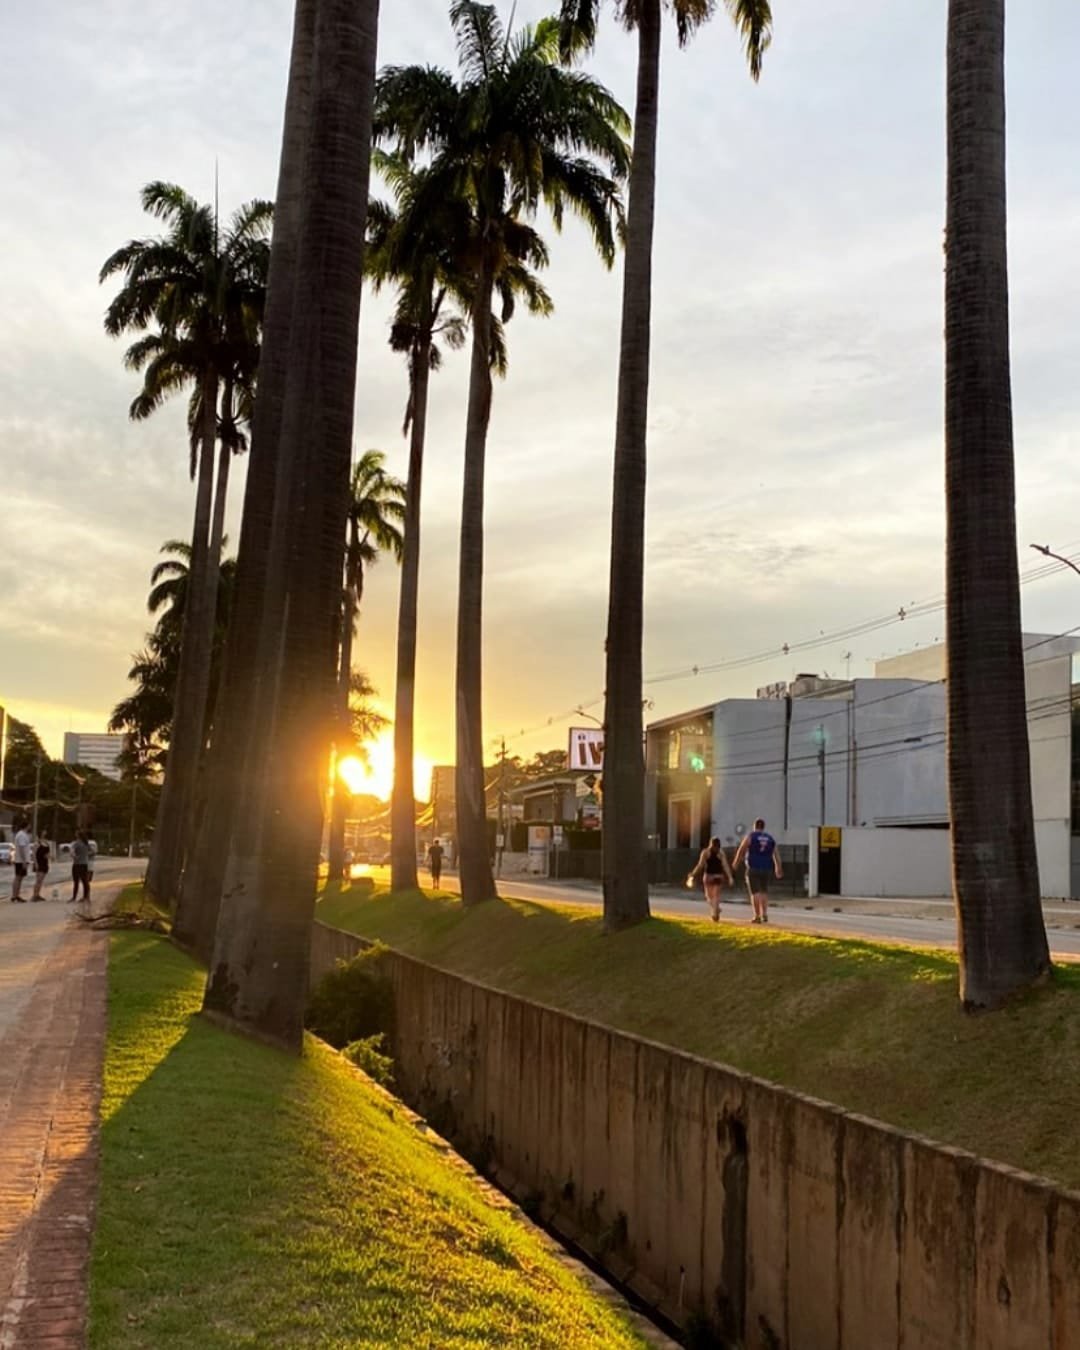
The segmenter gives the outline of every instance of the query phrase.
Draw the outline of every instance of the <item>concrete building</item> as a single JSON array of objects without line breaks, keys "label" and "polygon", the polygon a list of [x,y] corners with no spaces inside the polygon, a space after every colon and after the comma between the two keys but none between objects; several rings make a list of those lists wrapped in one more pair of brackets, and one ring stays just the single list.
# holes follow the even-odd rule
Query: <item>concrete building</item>
[{"label": "concrete building", "polygon": [[[821,826],[905,831],[895,848],[897,870],[905,870],[904,856],[915,860],[910,831],[947,831],[948,815],[945,749],[945,651],[939,645],[877,663],[874,678],[835,682],[802,676],[790,686],[769,686],[758,698],[730,699],[652,724],[647,730],[647,829],[656,848],[699,848],[714,834],[732,845],[759,815],[782,844],[807,845],[810,829]],[[1044,896],[1080,895],[1080,850],[1073,832],[1077,774],[1073,746],[1073,708],[1080,675],[1080,640],[1025,634],[1028,715],[1037,846]],[[949,888],[947,847],[942,839],[926,840],[925,872],[914,892],[898,881],[888,893],[946,894]],[[886,840],[883,834],[863,847],[868,859]]]},{"label": "concrete building", "polygon": [[63,762],[72,765],[80,764],[93,769],[114,780],[119,780],[122,774],[116,760],[124,749],[125,737],[121,734],[75,733],[67,731],[64,738]]}]

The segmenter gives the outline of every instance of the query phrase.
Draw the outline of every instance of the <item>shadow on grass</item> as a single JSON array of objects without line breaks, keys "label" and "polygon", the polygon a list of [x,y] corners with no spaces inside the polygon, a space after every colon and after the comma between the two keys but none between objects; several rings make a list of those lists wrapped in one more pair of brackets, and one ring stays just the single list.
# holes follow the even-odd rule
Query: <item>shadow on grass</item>
[{"label": "shadow on grass", "polygon": [[637,950],[662,951],[671,956],[730,953],[765,965],[782,964],[789,953],[813,953],[822,964],[821,977],[843,977],[872,971],[876,978],[928,979],[956,978],[957,956],[948,950],[872,942],[861,938],[832,937],[739,925],[712,925],[707,919],[657,914],[642,924],[613,935],[604,934],[601,916],[594,906],[580,907],[504,897],[466,908],[456,895],[440,892],[376,890],[374,894],[353,891],[345,884],[326,888],[315,918],[330,925],[392,942],[392,934],[407,940],[409,951],[445,949],[446,941],[489,944],[494,936],[525,956],[530,949],[560,947],[567,943],[594,942],[597,959],[632,958]]},{"label": "shadow on grass", "polygon": [[522,1343],[528,1327],[545,1329],[535,1346],[627,1350],[638,1342],[504,1215],[489,1213],[470,1179],[455,1174],[376,1091],[317,1041],[300,1058],[222,1031],[197,1015],[204,976],[169,943],[131,932],[113,936],[109,1041],[106,1063],[101,1192],[92,1268],[92,1350],[291,1346],[492,1343]]},{"label": "shadow on grass", "polygon": [[1054,979],[996,1013],[970,1017],[958,1000],[957,958],[953,952],[739,925],[663,915],[609,938],[597,911],[503,899],[467,909],[454,897],[409,893],[353,898],[346,892],[329,893],[317,909],[317,918],[483,983],[732,1066],[910,1130],[1079,1185],[1080,1159],[1075,1150],[1075,1082],[1080,1073],[1080,969],[1060,966]]}]

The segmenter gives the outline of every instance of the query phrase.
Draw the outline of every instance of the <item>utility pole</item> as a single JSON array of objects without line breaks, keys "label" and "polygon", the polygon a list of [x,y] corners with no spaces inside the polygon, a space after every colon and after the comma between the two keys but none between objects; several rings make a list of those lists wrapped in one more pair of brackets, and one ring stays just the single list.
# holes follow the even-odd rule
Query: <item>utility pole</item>
[{"label": "utility pole", "polygon": [[41,776],[42,758],[39,753],[36,762],[35,785],[32,824],[32,832],[35,842],[38,837],[38,824],[39,804],[41,793]]},{"label": "utility pole", "polygon": [[137,781],[133,776],[132,785],[132,793],[130,827],[128,857],[133,858],[135,854],[136,820],[137,798],[137,792],[138,786]]},{"label": "utility pole", "polygon": [[497,837],[496,876],[501,876],[501,867],[506,844],[505,825],[505,813],[506,743],[504,735],[500,739],[500,768],[497,819]]},{"label": "utility pole", "polygon": [[823,725],[819,723],[817,728],[819,780],[820,812],[820,824],[823,828],[826,823],[826,757],[825,734]]}]

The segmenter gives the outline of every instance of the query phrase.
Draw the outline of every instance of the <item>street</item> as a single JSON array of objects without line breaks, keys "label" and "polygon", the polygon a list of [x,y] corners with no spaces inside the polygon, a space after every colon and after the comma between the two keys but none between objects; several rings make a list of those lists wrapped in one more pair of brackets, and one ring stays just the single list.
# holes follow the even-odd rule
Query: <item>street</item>
[{"label": "street", "polygon": [[[99,857],[95,861],[92,888],[105,884],[121,887],[141,879],[145,871],[146,860],[142,858]],[[52,861],[42,893],[47,902],[66,902],[71,893],[71,862],[67,856]],[[8,904],[14,875],[14,866],[5,865],[0,868],[0,904]],[[23,882],[22,893],[29,905],[34,883],[34,876],[32,872]]]},{"label": "street", "polygon": [[[948,948],[956,947],[956,922],[949,901],[913,899],[854,899],[838,897],[794,898],[789,895],[770,902],[770,927],[828,937],[846,937]],[[557,883],[539,879],[523,880],[501,879],[498,884],[502,896],[554,905],[568,905],[600,908],[602,900],[598,885],[586,883]],[[1080,960],[1080,903],[1047,905],[1044,912],[1052,955],[1061,960]],[[701,892],[683,897],[668,887],[650,890],[652,912],[706,920],[709,914]],[[751,909],[740,886],[725,892],[720,921],[724,923],[749,925]],[[444,873],[441,884],[444,890],[458,891],[458,877]]]}]

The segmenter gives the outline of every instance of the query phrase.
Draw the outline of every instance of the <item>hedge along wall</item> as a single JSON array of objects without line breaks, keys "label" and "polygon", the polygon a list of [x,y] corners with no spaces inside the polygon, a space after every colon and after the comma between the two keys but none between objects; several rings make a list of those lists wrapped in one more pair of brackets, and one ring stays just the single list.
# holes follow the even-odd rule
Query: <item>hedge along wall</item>
[{"label": "hedge along wall", "polygon": [[[896,1130],[705,1060],[477,984],[391,951],[397,1022],[393,1047],[401,1095],[456,1146],[679,1324],[704,1315],[724,1342],[757,1350],[1075,1350],[1080,1349],[1080,1197],[1030,1176]],[[355,936],[315,924],[312,959],[314,980],[367,945]]]}]

